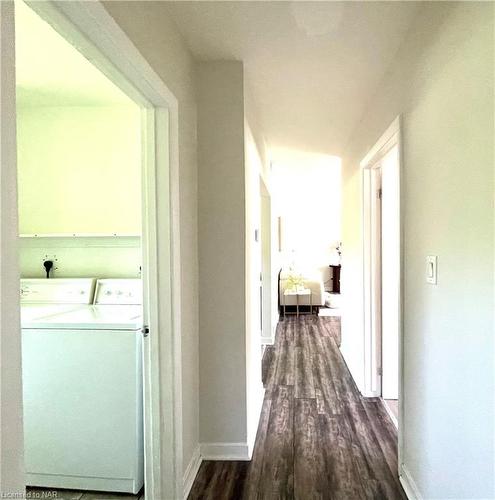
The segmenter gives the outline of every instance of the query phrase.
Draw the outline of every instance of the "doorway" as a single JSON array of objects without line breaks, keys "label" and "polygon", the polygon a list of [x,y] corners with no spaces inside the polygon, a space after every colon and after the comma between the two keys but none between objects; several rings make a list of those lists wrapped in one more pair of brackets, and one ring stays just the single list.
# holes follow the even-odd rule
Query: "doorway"
[{"label": "doorway", "polygon": [[365,365],[365,396],[380,397],[391,419],[399,429],[399,452],[400,454],[401,386],[401,275],[402,263],[401,250],[400,171],[400,134],[399,122],[397,118],[361,163],[363,179],[363,239],[364,275]]},{"label": "doorway", "polygon": [[[56,2],[26,2],[30,8],[51,25],[66,40],[74,46],[128,96],[139,107],[142,132],[142,197],[143,201],[142,268],[144,311],[143,331],[150,331],[143,341],[144,385],[144,447],[146,498],[174,498],[182,495],[181,432],[179,404],[180,400],[180,327],[180,268],[178,204],[178,112],[177,101],[100,4],[75,1],[70,3]],[[0,14],[2,87],[7,89],[2,95],[2,166],[9,175],[2,176],[1,193],[2,208],[9,216],[2,219],[2,261],[12,271],[2,280],[1,303],[11,312],[1,315],[2,330],[10,333],[1,346],[1,360],[9,359],[8,366],[2,362],[2,384],[9,384],[10,390],[2,393],[2,407],[9,407],[9,418],[2,421],[2,441],[9,421],[17,423],[9,427],[9,448],[1,448],[3,468],[0,487],[4,491],[23,493],[22,422],[22,392],[18,295],[19,271],[17,265],[17,213],[15,135],[16,121],[15,99],[14,2],[2,2]]]},{"label": "doorway", "polygon": [[272,226],[271,201],[270,194],[265,184],[264,180],[260,177],[260,195],[261,206],[260,210],[261,220],[261,281],[260,285],[261,301],[261,341],[263,345],[270,345],[274,343],[272,323],[273,321],[272,314],[272,287]]},{"label": "doorway", "polygon": [[75,490],[85,500],[91,497],[89,491],[131,495],[137,500],[143,494],[144,478],[143,397],[143,335],[148,323],[142,311],[150,306],[143,300],[141,271],[153,272],[143,267],[141,246],[143,211],[141,109],[45,21],[23,2],[16,2],[16,103],[19,240],[19,257],[21,280],[21,314],[24,456],[28,497],[56,495],[63,496],[63,489]]}]

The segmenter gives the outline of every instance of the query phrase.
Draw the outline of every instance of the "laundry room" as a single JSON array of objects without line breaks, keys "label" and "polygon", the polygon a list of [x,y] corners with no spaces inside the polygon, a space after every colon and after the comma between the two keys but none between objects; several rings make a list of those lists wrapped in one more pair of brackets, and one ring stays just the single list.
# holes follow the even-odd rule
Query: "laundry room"
[{"label": "laundry room", "polygon": [[144,494],[143,381],[143,344],[142,229],[142,109],[39,15],[23,2],[16,2],[16,64],[18,195],[24,422],[24,455],[28,497],[52,496],[82,500],[113,498],[120,493],[137,500]]}]

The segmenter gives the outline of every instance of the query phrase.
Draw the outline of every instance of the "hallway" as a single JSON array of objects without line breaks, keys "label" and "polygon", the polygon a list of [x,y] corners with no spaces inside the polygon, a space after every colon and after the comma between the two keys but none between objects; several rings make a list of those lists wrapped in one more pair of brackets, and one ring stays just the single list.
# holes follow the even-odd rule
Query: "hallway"
[{"label": "hallway", "polygon": [[355,500],[362,499],[406,499],[397,477],[397,433],[379,399],[362,399],[341,356],[337,343],[340,335],[340,318],[303,316],[298,319],[293,316],[279,323],[275,345],[265,354],[263,372],[266,393],[252,462],[203,462],[188,499],[231,499],[278,498]]}]

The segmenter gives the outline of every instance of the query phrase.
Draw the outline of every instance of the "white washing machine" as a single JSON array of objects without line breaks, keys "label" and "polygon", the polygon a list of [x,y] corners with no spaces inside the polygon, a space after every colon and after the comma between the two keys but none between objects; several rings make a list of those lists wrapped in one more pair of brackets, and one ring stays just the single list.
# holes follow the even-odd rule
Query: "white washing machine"
[{"label": "white washing machine", "polygon": [[39,317],[74,310],[92,304],[94,297],[96,279],[92,278],[58,279],[34,278],[36,279],[20,279],[21,324],[25,325]]},{"label": "white washing machine", "polygon": [[142,379],[142,293],[141,280],[99,280],[96,285],[95,304],[37,317],[23,323],[23,374],[26,483],[31,486],[138,493],[144,482]]}]

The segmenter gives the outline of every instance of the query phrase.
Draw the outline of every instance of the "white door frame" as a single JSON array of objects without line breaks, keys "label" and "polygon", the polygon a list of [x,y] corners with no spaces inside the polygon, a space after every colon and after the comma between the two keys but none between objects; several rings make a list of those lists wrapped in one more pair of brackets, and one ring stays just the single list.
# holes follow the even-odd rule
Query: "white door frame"
[{"label": "white door frame", "polygon": [[[149,408],[145,415],[145,473],[146,495],[148,499],[183,498],[182,464],[180,267],[178,101],[99,1],[78,1],[71,2],[28,2],[31,8],[47,21],[143,109],[144,144],[152,145],[144,149],[143,187],[145,211],[143,233],[143,259],[149,271],[145,288],[149,310],[150,335],[146,338],[144,351],[150,368],[145,375],[145,399]],[[8,420],[0,419],[2,470],[0,476],[0,492],[23,491],[22,406],[18,285],[17,250],[17,215],[15,141],[15,105],[14,55],[13,5],[9,2],[1,2],[1,80],[9,91],[1,93],[2,141],[2,182],[0,186],[0,201],[2,205],[1,239],[0,243],[2,268],[0,323],[2,327],[1,360],[1,405],[14,415],[18,428],[7,430]],[[8,282],[4,281],[3,264],[15,272]],[[3,361],[9,355],[13,369],[9,372]],[[5,452],[4,439],[14,443]],[[3,341],[6,330],[9,334],[10,343]],[[4,213],[13,215],[4,221]],[[10,384],[8,392],[4,391],[4,385]],[[5,471],[4,464],[8,464],[10,471]],[[17,293],[9,293],[8,286]],[[10,458],[4,461],[6,452]],[[3,309],[11,311],[10,316]]]},{"label": "white door frame", "polygon": [[21,349],[19,302],[18,230],[16,148],[15,57],[14,44],[14,10],[12,2],[0,2],[0,169],[0,343],[0,494],[16,494],[24,491],[22,400]]},{"label": "white door frame", "polygon": [[364,300],[364,337],[365,343],[364,370],[364,388],[363,395],[367,397],[375,397],[381,395],[381,376],[379,372],[381,367],[380,352],[381,337],[377,333],[381,320],[377,316],[381,315],[378,296],[381,292],[381,286],[379,278],[381,271],[377,267],[379,260],[373,257],[377,255],[377,247],[376,226],[373,220],[376,214],[373,207],[380,204],[375,203],[376,197],[376,178],[380,168],[380,162],[383,158],[392,148],[397,146],[398,150],[399,172],[399,203],[400,259],[398,315],[399,321],[399,427],[398,438],[399,464],[402,463],[403,423],[403,316],[402,312],[404,263],[403,241],[402,174],[402,155],[401,120],[399,115],[392,123],[360,163],[362,171],[363,198],[363,278]]}]

